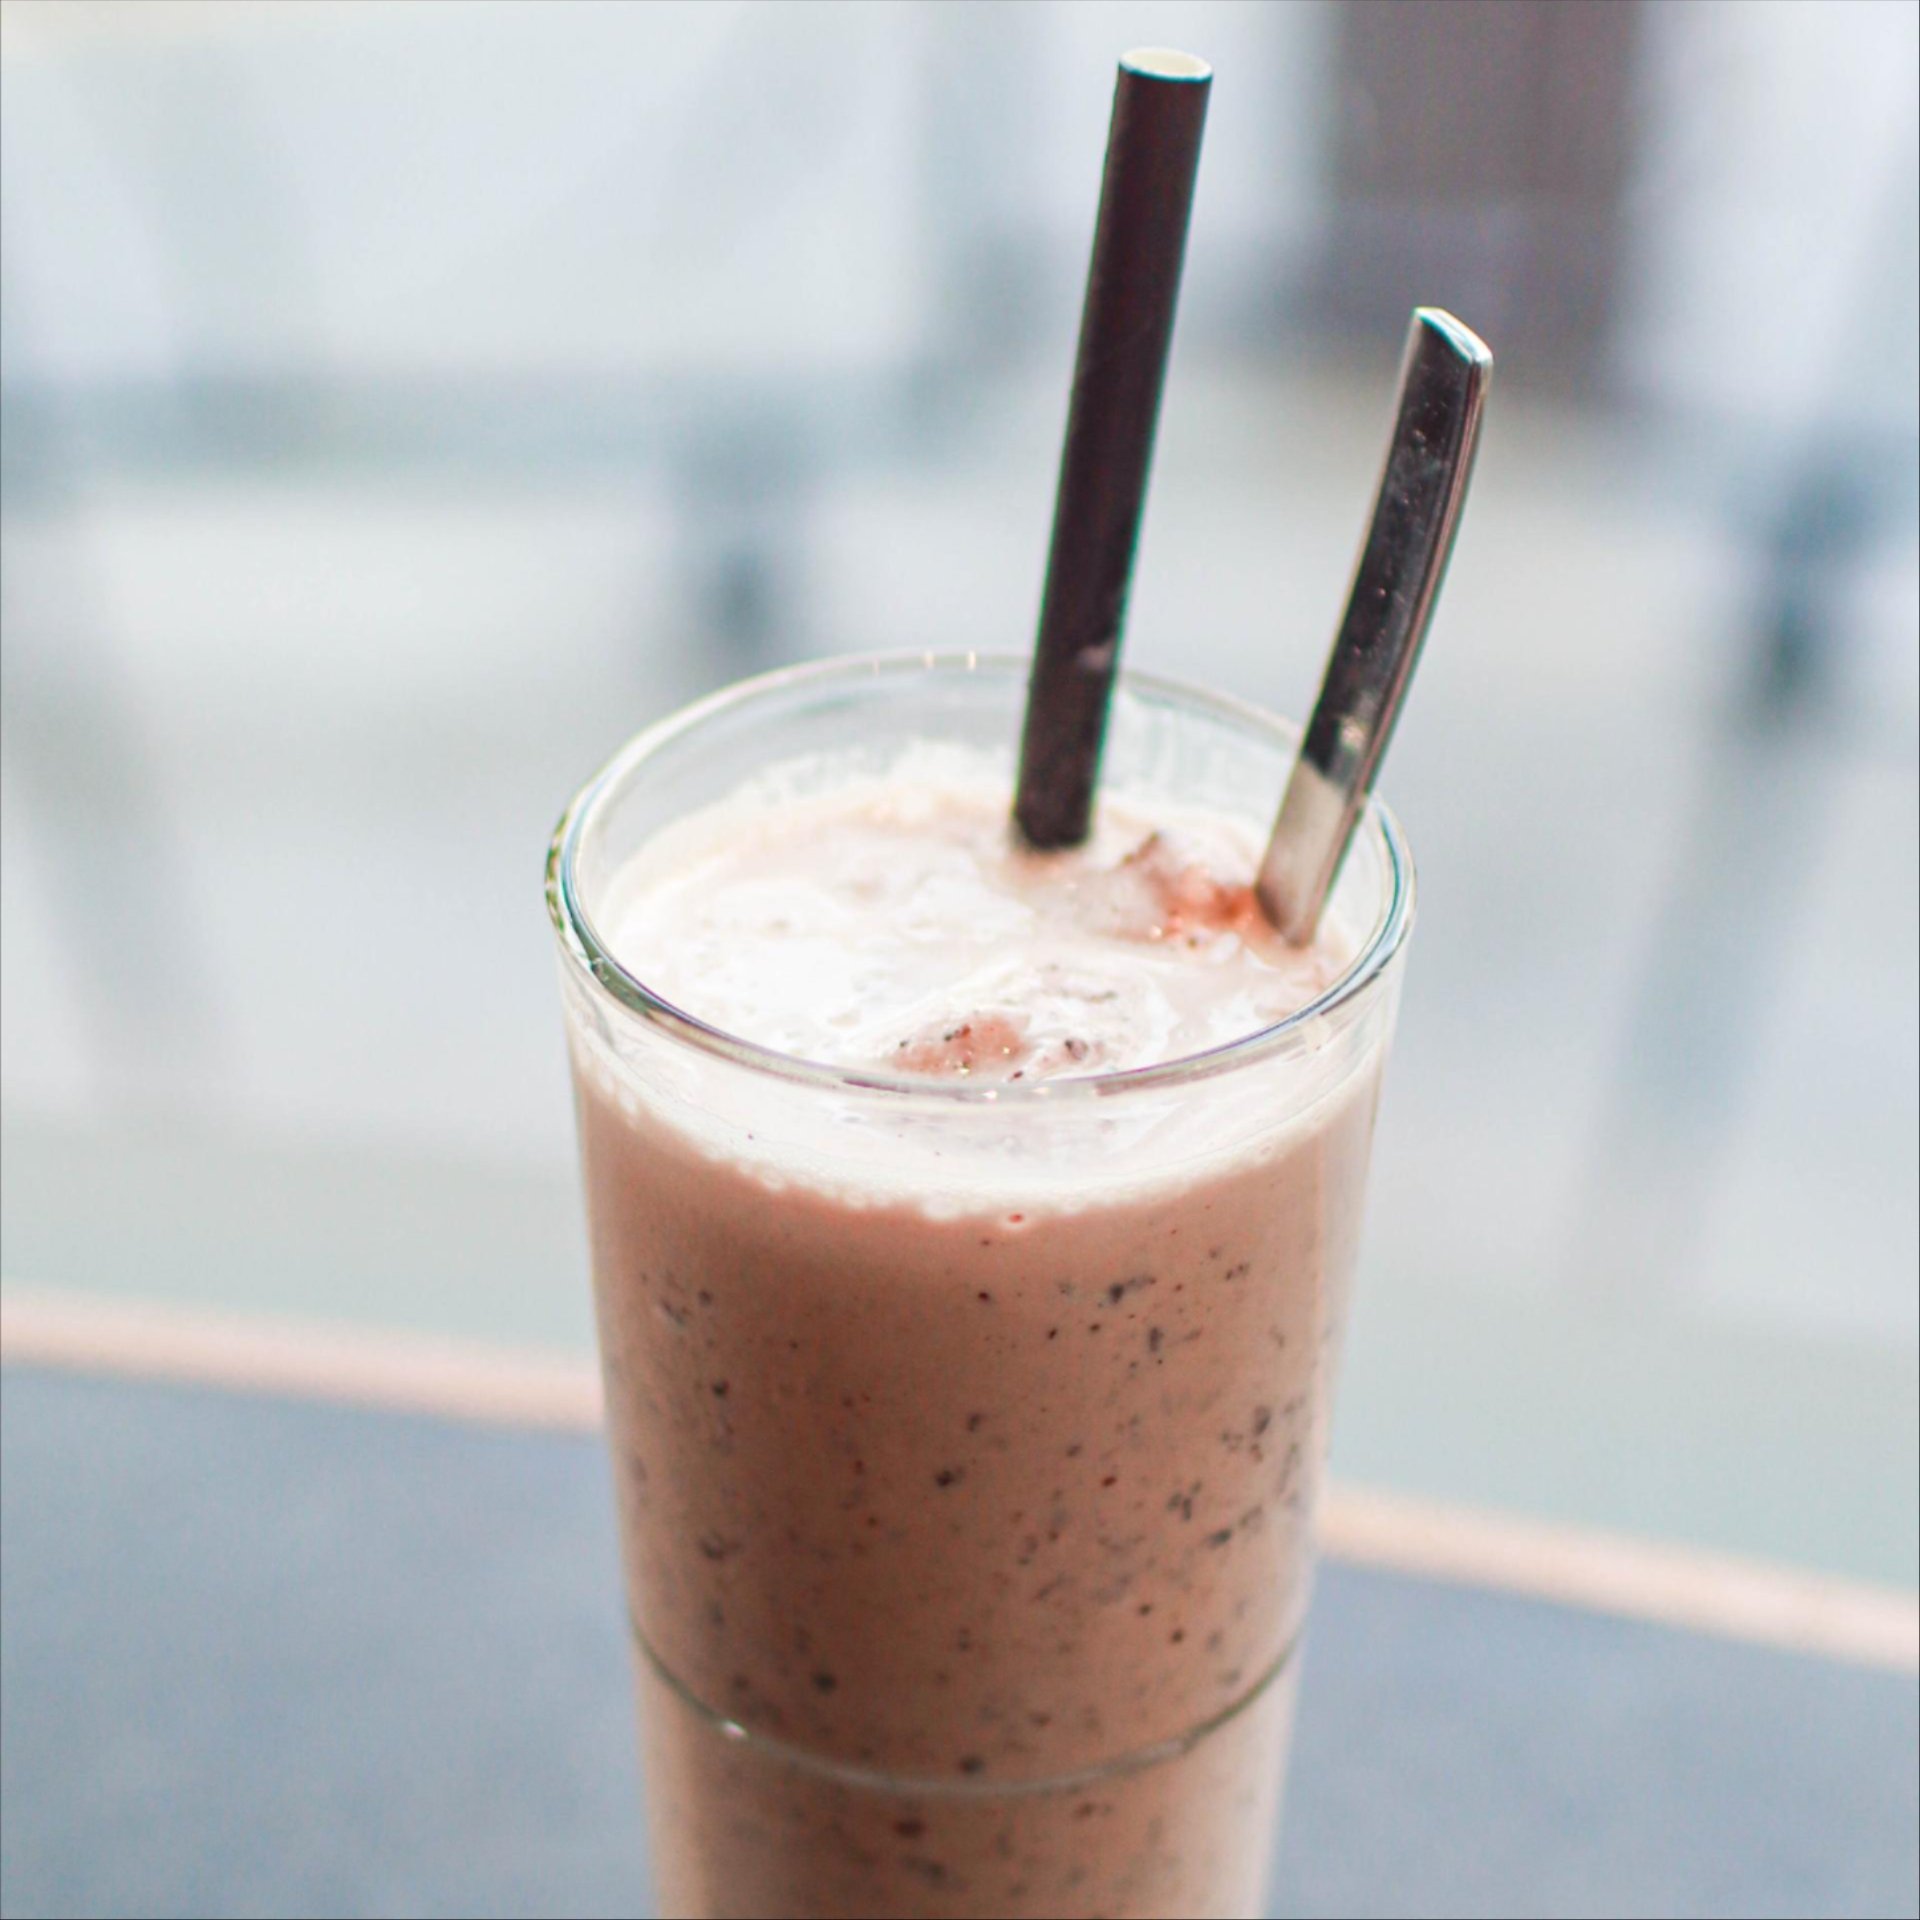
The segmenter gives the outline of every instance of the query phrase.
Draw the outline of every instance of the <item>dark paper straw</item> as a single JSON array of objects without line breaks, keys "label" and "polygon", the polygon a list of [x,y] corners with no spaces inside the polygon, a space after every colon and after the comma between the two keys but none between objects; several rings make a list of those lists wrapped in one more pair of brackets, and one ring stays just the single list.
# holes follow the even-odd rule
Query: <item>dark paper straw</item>
[{"label": "dark paper straw", "polygon": [[1206,62],[1168,49],[1142,49],[1122,58],[1117,79],[1097,224],[1074,373],[1048,565],[1023,735],[1014,818],[1027,841],[1040,850],[1075,846],[1087,836],[1163,387],[1211,78]]}]

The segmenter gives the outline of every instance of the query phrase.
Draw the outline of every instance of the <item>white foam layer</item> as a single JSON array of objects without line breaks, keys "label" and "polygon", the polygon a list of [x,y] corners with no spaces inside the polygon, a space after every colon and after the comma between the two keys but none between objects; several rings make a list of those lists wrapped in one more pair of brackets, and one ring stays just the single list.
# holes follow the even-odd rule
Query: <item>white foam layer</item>
[{"label": "white foam layer", "polygon": [[945,747],[911,749],[886,777],[859,776],[822,791],[775,776],[667,828],[637,851],[610,886],[599,929],[620,963],[662,997],[711,1025],[794,1056],[837,1066],[1001,1080],[1072,1077],[1157,1064],[1211,1049],[1268,1027],[1317,997],[1353,957],[1354,933],[1334,916],[1312,949],[1292,949],[1260,921],[1247,890],[1259,858],[1259,836],[1247,822],[1156,806],[1151,817],[1123,795],[1105,800],[1087,847],[1040,857],[1014,843],[1004,777]]}]

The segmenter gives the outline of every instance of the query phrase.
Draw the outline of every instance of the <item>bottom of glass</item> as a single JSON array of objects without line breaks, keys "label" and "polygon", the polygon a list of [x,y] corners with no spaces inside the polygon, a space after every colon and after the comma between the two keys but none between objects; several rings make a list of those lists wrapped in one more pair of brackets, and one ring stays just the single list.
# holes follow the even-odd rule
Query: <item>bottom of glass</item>
[{"label": "bottom of glass", "polygon": [[1067,1776],[1014,1782],[902,1778],[816,1756],[742,1727],[699,1702],[662,1668],[642,1641],[637,1660],[650,1829],[661,1912],[689,1916],[1032,1916],[1254,1915],[1262,1910],[1293,1708],[1296,1668],[1291,1649],[1227,1711],[1185,1734]]},{"label": "bottom of glass", "polygon": [[1002,1781],[912,1776],[854,1764],[806,1750],[749,1727],[712,1707],[684,1684],[660,1658],[631,1618],[629,1628],[638,1662],[692,1714],[706,1721],[722,1738],[753,1747],[772,1761],[865,1789],[923,1798],[992,1799],[1068,1792],[1178,1759],[1252,1708],[1284,1676],[1296,1657],[1298,1634],[1246,1690],[1220,1711],[1180,1734],[1078,1770],[1031,1780]]}]

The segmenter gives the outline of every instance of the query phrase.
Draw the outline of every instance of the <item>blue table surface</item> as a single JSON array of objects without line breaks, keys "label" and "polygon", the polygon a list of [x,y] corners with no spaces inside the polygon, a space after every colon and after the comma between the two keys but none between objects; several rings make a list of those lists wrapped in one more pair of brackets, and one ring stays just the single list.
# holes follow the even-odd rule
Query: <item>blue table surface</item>
[{"label": "blue table surface", "polygon": [[[646,1912],[646,1865],[607,1474],[598,1442],[219,1392],[8,1370],[0,1392],[0,1912],[25,1914],[632,1914]],[[1914,1915],[1920,1902],[1920,1691],[1913,1679],[1336,1563],[1316,1598],[1274,1911],[1318,1915]]]}]

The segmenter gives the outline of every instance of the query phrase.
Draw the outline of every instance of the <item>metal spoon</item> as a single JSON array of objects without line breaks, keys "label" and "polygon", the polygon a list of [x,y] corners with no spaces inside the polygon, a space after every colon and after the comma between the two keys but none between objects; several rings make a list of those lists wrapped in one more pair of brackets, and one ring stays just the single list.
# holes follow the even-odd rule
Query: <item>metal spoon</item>
[{"label": "metal spoon", "polygon": [[1336,642],[1262,862],[1255,892],[1271,923],[1295,945],[1310,943],[1385,752],[1437,600],[1469,481],[1492,367],[1491,351],[1471,330],[1445,311],[1423,307],[1414,311],[1402,366],[1397,415],[1377,498]]}]

